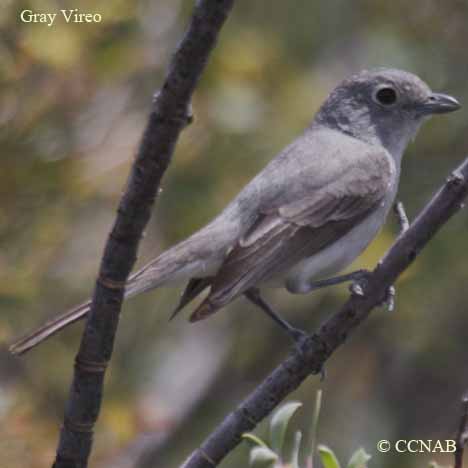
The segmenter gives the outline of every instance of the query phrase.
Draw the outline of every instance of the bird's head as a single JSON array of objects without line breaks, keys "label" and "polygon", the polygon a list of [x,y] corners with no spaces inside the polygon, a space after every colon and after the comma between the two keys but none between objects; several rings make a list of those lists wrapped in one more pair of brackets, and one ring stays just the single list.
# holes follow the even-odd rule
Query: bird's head
[{"label": "bird's head", "polygon": [[407,145],[415,136],[421,124],[431,115],[455,111],[460,108],[459,102],[454,98],[446,94],[434,93],[427,84],[414,74],[396,69],[377,69],[369,71],[363,71],[344,80],[334,89],[320,109],[315,119],[316,123],[336,129],[372,144],[381,144],[393,155],[401,155]]}]

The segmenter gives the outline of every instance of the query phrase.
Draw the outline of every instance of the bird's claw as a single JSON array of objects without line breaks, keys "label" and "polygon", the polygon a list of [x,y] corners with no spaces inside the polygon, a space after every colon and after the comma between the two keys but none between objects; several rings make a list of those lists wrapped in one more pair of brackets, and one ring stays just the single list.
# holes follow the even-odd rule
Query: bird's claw
[{"label": "bird's claw", "polygon": [[[365,294],[366,288],[368,284],[368,277],[369,273],[362,272],[362,277],[350,284],[349,289],[352,295],[363,297]],[[393,285],[387,288],[384,299],[379,305],[385,307],[389,312],[393,312],[395,309],[395,302],[396,290]]]},{"label": "bird's claw", "polygon": [[298,328],[291,328],[290,330],[290,334],[292,338],[296,344],[300,345],[310,336],[306,332]]},{"label": "bird's claw", "polygon": [[309,337],[309,334],[299,328],[291,327],[289,330],[289,334],[292,339],[293,339],[296,350],[300,355],[304,355],[304,345],[306,341]]},{"label": "bird's claw", "polygon": [[[292,327],[289,329],[289,333],[294,342],[297,353],[304,358],[304,348],[305,342],[311,337],[308,333],[298,328]],[[320,375],[320,381],[323,382],[326,377],[326,370],[325,365],[322,365],[317,373]]]},{"label": "bird's claw", "polygon": [[395,309],[395,302],[396,290],[394,286],[392,285],[387,288],[385,297],[381,305],[385,307],[388,311],[389,312],[393,312]]},{"label": "bird's claw", "polygon": [[349,289],[352,295],[361,296],[361,297],[365,295],[365,290],[367,286],[368,282],[368,277],[370,274],[370,272],[366,270],[360,270],[359,273],[359,277],[354,281],[350,284]]},{"label": "bird's claw", "polygon": [[364,296],[364,290],[362,286],[359,281],[357,281],[352,283],[351,284],[349,288],[349,289],[352,294],[358,296]]}]

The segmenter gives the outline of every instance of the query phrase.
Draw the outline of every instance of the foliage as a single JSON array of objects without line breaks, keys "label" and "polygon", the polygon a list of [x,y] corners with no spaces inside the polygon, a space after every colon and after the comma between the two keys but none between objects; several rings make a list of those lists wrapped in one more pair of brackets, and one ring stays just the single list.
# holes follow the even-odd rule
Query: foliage
[{"label": "foliage", "polygon": [[[303,466],[299,463],[300,458],[302,431],[295,432],[292,450],[289,462],[286,461],[287,455],[284,449],[285,438],[293,415],[303,405],[298,402],[288,402],[280,406],[273,414],[270,420],[269,430],[269,444],[253,434],[249,433],[244,434],[243,438],[255,445],[250,451],[249,463],[253,467],[296,468],[314,468],[317,454],[323,468],[342,468],[334,452],[328,447],[324,445],[316,445],[317,431],[322,398],[322,393],[320,389],[317,393],[311,428],[311,443]],[[367,463],[371,457],[361,448],[353,453],[346,468],[369,468]]]}]

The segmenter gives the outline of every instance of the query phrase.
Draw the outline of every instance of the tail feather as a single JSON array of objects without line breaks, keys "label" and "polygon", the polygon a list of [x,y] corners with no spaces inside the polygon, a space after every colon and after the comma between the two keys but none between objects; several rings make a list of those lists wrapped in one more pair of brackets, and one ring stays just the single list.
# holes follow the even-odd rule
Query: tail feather
[{"label": "tail feather", "polygon": [[14,355],[20,355],[28,351],[43,341],[52,336],[67,326],[79,320],[85,316],[90,309],[91,301],[87,301],[46,322],[46,323],[31,333],[24,336],[15,342],[9,347],[9,351]]},{"label": "tail feather", "polygon": [[[73,323],[85,317],[89,311],[91,306],[91,301],[89,300],[51,319],[33,331],[25,335],[10,345],[9,350],[13,355],[19,355],[23,354],[59,332],[64,328]],[[147,271],[148,267],[147,265],[130,277],[125,292],[125,299],[155,288],[161,285],[164,281],[158,280],[157,276],[150,282],[141,274]]]},{"label": "tail feather", "polygon": [[[217,269],[222,261],[224,245],[217,246],[214,250],[212,241],[210,254],[214,254],[212,258],[203,251],[212,228],[208,226],[181,243],[162,253],[159,257],[152,261],[130,276],[125,291],[125,299],[175,281],[187,280],[193,277],[203,277],[208,276]],[[54,335],[67,326],[85,317],[90,309],[91,302],[89,300],[50,320],[32,332],[24,336],[12,344],[9,349],[12,354],[21,355],[50,337]],[[197,290],[197,294],[192,291],[190,296],[184,296],[182,301],[184,305],[192,299],[201,291]],[[199,286],[206,283],[202,282]]]},{"label": "tail feather", "polygon": [[[211,223],[185,240],[164,252],[158,257],[130,276],[125,291],[125,299],[156,288],[166,284],[178,281],[185,281],[191,278],[205,278],[213,275],[219,268],[223,261],[228,250],[238,236],[239,227],[229,224],[229,230],[222,218],[217,218]],[[90,309],[91,302],[89,300],[52,319],[37,329],[21,338],[10,346],[10,352],[16,355],[23,354],[43,341],[57,333],[66,326],[85,317]],[[199,288],[190,289],[183,296],[179,305],[178,310],[210,284],[203,281],[195,283]]]},{"label": "tail feather", "polygon": [[200,294],[208,287],[211,285],[212,280],[211,276],[206,278],[194,278],[190,279],[183,292],[181,296],[178,304],[170,316],[169,320],[171,320],[188,304]]}]

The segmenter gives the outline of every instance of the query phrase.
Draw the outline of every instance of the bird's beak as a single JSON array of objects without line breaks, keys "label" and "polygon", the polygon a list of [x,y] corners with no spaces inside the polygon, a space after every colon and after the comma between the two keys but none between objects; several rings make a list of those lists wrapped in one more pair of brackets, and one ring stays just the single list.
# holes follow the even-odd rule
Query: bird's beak
[{"label": "bird's beak", "polygon": [[420,109],[421,113],[426,115],[446,113],[455,111],[461,108],[461,105],[458,100],[451,96],[441,93],[432,93],[425,102],[421,104]]}]

